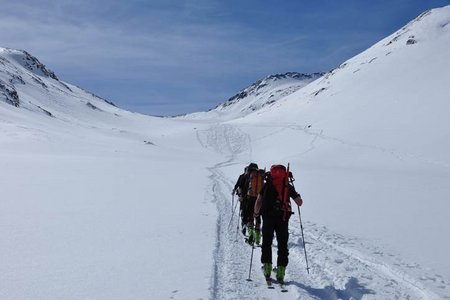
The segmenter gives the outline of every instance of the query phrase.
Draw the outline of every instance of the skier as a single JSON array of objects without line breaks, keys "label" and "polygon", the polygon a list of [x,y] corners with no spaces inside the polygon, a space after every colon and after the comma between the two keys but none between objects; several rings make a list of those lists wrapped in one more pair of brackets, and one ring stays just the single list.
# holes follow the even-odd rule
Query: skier
[{"label": "skier", "polygon": [[235,185],[233,190],[232,191],[232,195],[236,194],[240,199],[241,197],[240,189],[242,190],[244,183],[245,185],[245,180],[247,172],[247,167],[244,168],[244,173],[240,174],[237,181]]},{"label": "skier", "polygon": [[261,240],[261,217],[254,218],[254,209],[256,200],[262,188],[264,181],[265,174],[265,170],[259,170],[256,164],[251,167],[251,169],[249,165],[246,187],[247,185],[247,206],[246,204],[247,213],[246,211],[248,234],[248,242],[251,246],[255,241],[258,246]]},{"label": "skier", "polygon": [[[249,221],[248,220],[253,218],[253,209],[254,208],[250,209],[249,200],[249,187],[250,173],[258,169],[258,165],[255,163],[251,163],[247,166],[247,170],[244,177],[242,189],[241,187],[240,190],[243,193],[242,202],[241,201],[242,207],[241,215],[242,219],[242,232],[245,236],[246,231],[247,230]],[[249,230],[248,235],[252,234],[251,228],[249,228]]]},{"label": "skier", "polygon": [[247,184],[248,167],[247,165],[244,169],[244,173],[241,174],[238,179],[232,192],[232,195],[235,194],[239,197],[239,208],[241,220],[242,233],[245,235],[246,231],[245,223],[245,208],[247,193]]},{"label": "skier", "polygon": [[288,263],[288,237],[289,239],[288,226],[289,219],[292,213],[289,197],[293,199],[298,206],[302,205],[303,201],[300,195],[296,192],[294,187],[289,182],[289,177],[293,175],[282,165],[273,165],[267,175],[266,181],[256,201],[254,212],[256,217],[261,215],[263,219],[262,234],[263,239],[261,261],[263,264],[264,275],[269,284],[271,280],[270,277],[272,269],[272,243],[275,231],[278,245],[276,276],[277,281],[282,284],[284,283],[285,270]]}]

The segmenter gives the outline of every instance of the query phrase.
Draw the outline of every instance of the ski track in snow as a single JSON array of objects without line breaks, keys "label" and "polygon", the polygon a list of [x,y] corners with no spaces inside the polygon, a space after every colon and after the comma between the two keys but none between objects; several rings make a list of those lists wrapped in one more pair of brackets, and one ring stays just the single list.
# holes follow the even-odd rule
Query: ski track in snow
[{"label": "ski track in snow", "polygon": [[[263,139],[279,133],[286,130],[294,130],[302,132],[313,137],[312,141],[310,143],[310,147],[305,151],[296,155],[298,156],[303,155],[315,149],[315,142],[319,139],[333,142],[352,147],[363,148],[378,151],[392,156],[398,160],[402,161],[406,159],[410,159],[432,165],[450,169],[450,164],[447,162],[438,160],[407,152],[403,152],[393,149],[351,141],[346,140],[324,134],[324,129],[311,129],[306,125],[300,125],[291,123],[293,124],[275,124],[259,125],[256,127],[263,127],[272,128],[272,132],[261,137],[258,139]],[[250,126],[255,127],[255,124]]]},{"label": "ski track in snow", "polygon": [[[289,293],[282,293],[277,284],[274,289],[267,289],[260,267],[261,248],[255,247],[253,255],[253,264],[250,277],[252,281],[248,281],[252,248],[244,242],[240,227],[238,207],[233,211],[231,191],[234,185],[234,178],[228,178],[221,169],[228,166],[251,161],[251,148],[250,139],[245,133],[230,125],[215,125],[206,130],[196,132],[198,141],[204,147],[225,155],[227,159],[209,168],[211,182],[208,197],[217,204],[218,216],[216,227],[217,235],[214,257],[215,264],[210,288],[212,299],[365,299],[450,299],[450,285],[438,275],[426,275],[415,265],[408,264],[391,254],[385,254],[383,250],[371,245],[367,242],[333,233],[326,228],[304,221],[304,230],[310,271],[308,275],[306,270],[303,245],[297,213],[290,219],[289,262],[286,273],[286,282]],[[442,290],[439,296],[427,288],[432,282],[433,290]],[[273,250],[274,260],[276,260],[276,243]],[[408,274],[422,274],[421,278]],[[407,273],[403,270],[415,270]]]},{"label": "ski track in snow", "polygon": [[396,150],[373,145],[369,145],[356,142],[347,141],[339,138],[328,136],[323,134],[323,130],[319,130],[313,131],[304,126],[291,125],[285,128],[302,131],[305,133],[314,137],[312,144],[312,148],[306,151],[302,154],[304,154],[314,149],[314,143],[317,138],[333,141],[349,146],[354,147],[365,148],[383,152],[393,156],[394,157],[399,160],[404,160],[405,158],[409,158],[429,164],[443,167],[450,168],[450,164],[446,162],[427,158],[422,156],[410,153],[404,152],[400,152]]}]

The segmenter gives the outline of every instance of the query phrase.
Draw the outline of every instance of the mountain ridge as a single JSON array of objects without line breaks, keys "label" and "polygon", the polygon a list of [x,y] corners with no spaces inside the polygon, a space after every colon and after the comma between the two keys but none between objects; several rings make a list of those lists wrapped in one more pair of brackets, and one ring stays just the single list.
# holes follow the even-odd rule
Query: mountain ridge
[{"label": "mountain ridge", "polygon": [[38,113],[46,117],[59,118],[63,120],[75,119],[84,120],[83,123],[90,121],[86,116],[91,111],[109,113],[113,115],[126,114],[127,112],[115,106],[115,104],[81,88],[64,82],[58,78],[58,76],[35,57],[27,51],[8,48],[0,48],[0,101],[15,107]]},{"label": "mountain ridge", "polygon": [[[284,73],[269,75],[262,79],[256,81],[247,87],[239,91],[238,93],[231,97],[225,102],[218,105],[211,110],[219,109],[227,107],[236,103],[253,94],[259,95],[258,91],[271,84],[276,87],[275,81],[276,82],[283,84],[294,82],[297,80],[303,82],[308,83],[326,74],[322,72],[317,72],[309,74],[305,73],[293,72]],[[265,104],[270,104],[274,102],[268,102]]]}]

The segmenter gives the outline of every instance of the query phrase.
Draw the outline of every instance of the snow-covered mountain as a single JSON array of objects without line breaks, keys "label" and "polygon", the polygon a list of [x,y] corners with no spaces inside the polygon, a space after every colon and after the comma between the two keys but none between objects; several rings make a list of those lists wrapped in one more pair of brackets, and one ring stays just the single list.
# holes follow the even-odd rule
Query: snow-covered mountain
[{"label": "snow-covered mountain", "polygon": [[4,48],[0,48],[0,100],[16,107],[42,114],[63,120],[69,120],[90,123],[96,114],[110,115],[118,114],[124,111],[115,107],[114,104],[77,87],[59,80],[57,76],[36,58],[26,51]]},{"label": "snow-covered mountain", "polygon": [[[395,33],[316,80],[293,74],[266,77],[211,111],[175,118],[157,118],[126,112],[83,90],[64,82],[26,52],[2,48],[0,54],[0,191],[0,258],[0,299],[94,298],[99,299],[252,299],[444,299],[450,297],[449,226],[450,138],[449,93],[450,6],[426,12]],[[260,248],[254,249],[253,266],[249,269],[252,249],[241,240],[231,190],[243,167],[252,160],[264,168],[276,163],[289,163],[304,202],[302,209],[306,244],[311,273],[306,272],[303,246],[297,214],[290,221],[290,254],[286,277],[289,293],[280,293],[265,287],[259,264]]]},{"label": "snow-covered mountain", "polygon": [[283,74],[270,75],[262,79],[257,81],[240,91],[225,102],[218,105],[207,112],[202,112],[190,114],[186,116],[190,119],[195,118],[215,118],[219,117],[223,119],[228,119],[242,117],[254,112],[266,106],[270,107],[280,99],[285,97],[295,92],[324,75],[325,74],[319,72],[310,74],[306,74],[295,72],[290,72]]},{"label": "snow-covered mountain", "polygon": [[246,113],[256,111],[263,107],[274,103],[281,98],[285,97],[300,89],[316,79],[324,75],[324,73],[305,74],[294,72],[287,72],[289,73],[282,74],[270,75],[261,80],[257,81],[248,87],[240,91],[232,97],[212,110],[221,112],[230,113],[234,111],[238,111],[242,113]]}]

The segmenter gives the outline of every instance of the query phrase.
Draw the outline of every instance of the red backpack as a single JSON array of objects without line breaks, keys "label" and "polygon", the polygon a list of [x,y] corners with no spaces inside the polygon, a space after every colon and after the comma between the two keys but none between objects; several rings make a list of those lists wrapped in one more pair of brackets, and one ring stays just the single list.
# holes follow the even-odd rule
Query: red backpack
[{"label": "red backpack", "polygon": [[287,219],[291,213],[291,207],[289,199],[289,163],[287,169],[282,165],[272,165],[270,171],[270,175],[272,183],[278,193],[278,197],[282,207],[283,211],[283,219]]}]

